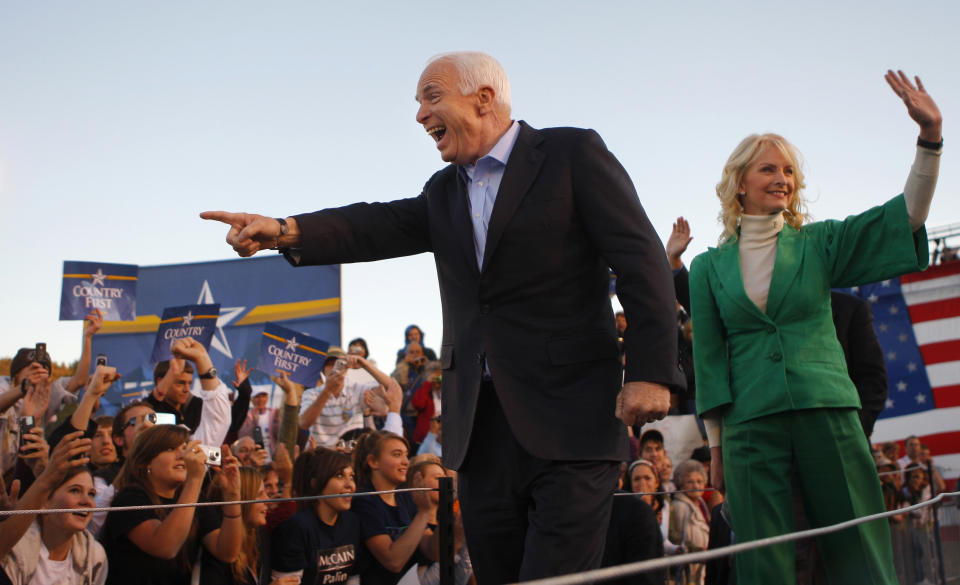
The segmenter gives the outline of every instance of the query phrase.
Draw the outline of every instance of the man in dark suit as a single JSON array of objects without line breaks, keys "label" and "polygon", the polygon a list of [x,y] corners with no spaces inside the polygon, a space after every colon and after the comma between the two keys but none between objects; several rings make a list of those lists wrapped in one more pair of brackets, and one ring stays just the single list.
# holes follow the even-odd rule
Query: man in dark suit
[{"label": "man in dark suit", "polygon": [[[427,252],[435,254],[444,319],[442,344],[444,461],[458,471],[464,523],[477,577],[482,584],[507,582],[589,569],[599,565],[620,461],[628,456],[625,425],[663,418],[669,406],[669,387],[684,384],[677,368],[673,291],[663,249],[639,202],[629,177],[595,132],[571,128],[537,130],[510,118],[509,83],[497,61],[481,53],[454,53],[436,57],[423,72],[417,87],[417,120],[434,140],[443,160],[452,163],[432,176],[418,197],[386,203],[358,204],[278,220],[255,215],[208,211],[201,216],[231,224],[227,240],[243,257],[265,248],[281,248],[294,265],[367,261]],[[621,385],[616,330],[608,294],[610,267],[618,274],[617,293],[627,315],[625,384]]]},{"label": "man in dark suit", "polygon": [[857,389],[861,401],[860,420],[868,442],[876,420],[884,408],[888,392],[887,378],[883,352],[873,325],[873,315],[869,301],[850,295],[832,291],[831,297],[833,321],[837,331],[837,335],[844,352],[848,373]]}]

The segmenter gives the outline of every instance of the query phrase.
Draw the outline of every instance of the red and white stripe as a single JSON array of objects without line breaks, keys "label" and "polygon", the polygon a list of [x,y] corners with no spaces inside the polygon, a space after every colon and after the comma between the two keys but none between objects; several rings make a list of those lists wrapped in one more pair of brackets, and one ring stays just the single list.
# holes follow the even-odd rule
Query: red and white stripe
[{"label": "red and white stripe", "polygon": [[918,435],[923,443],[929,445],[935,464],[948,469],[946,475],[950,477],[960,476],[960,260],[931,267],[925,272],[901,276],[901,289],[909,311],[915,336],[924,361],[936,408],[925,412],[878,420],[871,440],[875,443],[889,441],[901,441],[909,435]]}]

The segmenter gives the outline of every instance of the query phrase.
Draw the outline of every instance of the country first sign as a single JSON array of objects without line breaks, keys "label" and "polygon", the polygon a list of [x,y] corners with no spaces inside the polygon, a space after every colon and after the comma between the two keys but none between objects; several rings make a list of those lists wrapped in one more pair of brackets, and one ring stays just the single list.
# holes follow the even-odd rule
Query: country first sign
[{"label": "country first sign", "polygon": [[277,374],[278,370],[286,371],[292,381],[308,387],[317,386],[326,358],[329,343],[322,341],[273,323],[266,323],[262,336],[260,356],[257,369],[272,376]]},{"label": "country first sign", "polygon": [[61,297],[60,320],[80,320],[99,308],[105,321],[132,321],[136,319],[136,289],[138,277],[138,266],[134,265],[88,262],[65,261],[63,267],[63,277]]},{"label": "country first sign", "polygon": [[158,328],[151,359],[152,363],[168,360],[172,357],[171,346],[179,339],[190,337],[199,342],[208,350],[216,327],[220,312],[220,304],[203,304],[165,308]]}]

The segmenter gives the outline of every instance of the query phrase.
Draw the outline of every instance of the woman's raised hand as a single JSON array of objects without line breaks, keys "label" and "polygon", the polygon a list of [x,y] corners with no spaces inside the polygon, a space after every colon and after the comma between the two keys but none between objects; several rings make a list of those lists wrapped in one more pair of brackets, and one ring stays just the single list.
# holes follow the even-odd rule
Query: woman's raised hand
[{"label": "woman's raised hand", "polygon": [[926,91],[924,86],[919,77],[915,77],[916,87],[902,70],[895,72],[889,69],[885,75],[885,79],[892,89],[904,102],[911,118],[921,127],[920,138],[930,142],[940,142],[942,138],[942,116],[936,104],[932,98]]}]

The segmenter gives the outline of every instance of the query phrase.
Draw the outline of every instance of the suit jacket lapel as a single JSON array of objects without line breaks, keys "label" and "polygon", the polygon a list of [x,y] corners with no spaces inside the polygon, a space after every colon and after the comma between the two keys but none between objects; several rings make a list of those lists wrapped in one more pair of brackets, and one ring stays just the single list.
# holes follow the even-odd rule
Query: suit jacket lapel
[{"label": "suit jacket lapel", "polygon": [[456,169],[453,185],[449,190],[447,201],[452,202],[450,206],[451,218],[451,224],[453,228],[453,236],[459,243],[467,259],[467,263],[471,268],[471,273],[475,276],[479,276],[479,269],[476,258],[476,248],[473,227],[469,217],[468,198],[467,190],[464,179],[461,177],[459,169]]},{"label": "suit jacket lapel", "polygon": [[539,133],[521,121],[521,126],[499,188],[489,224],[483,260],[483,269],[485,269],[503,233],[506,226],[535,179],[546,155],[534,147],[543,139]]},{"label": "suit jacket lapel", "polygon": [[741,270],[739,250],[739,242],[731,242],[722,245],[719,249],[720,254],[715,265],[721,284],[727,292],[728,298],[749,314],[766,321],[770,320],[746,294]]},{"label": "suit jacket lapel", "polygon": [[778,248],[768,296],[767,309],[767,314],[772,317],[776,315],[786,296],[799,274],[804,252],[803,241],[798,231],[788,224],[784,224],[778,238]]}]

